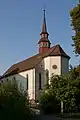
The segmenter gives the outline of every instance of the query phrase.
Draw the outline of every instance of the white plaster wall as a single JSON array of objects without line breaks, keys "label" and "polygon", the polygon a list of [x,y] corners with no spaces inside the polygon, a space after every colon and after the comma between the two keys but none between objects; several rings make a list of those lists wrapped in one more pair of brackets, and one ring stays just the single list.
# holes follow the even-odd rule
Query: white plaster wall
[{"label": "white plaster wall", "polygon": [[[45,58],[37,65],[36,70],[36,85],[35,83],[36,87],[35,90],[36,88],[36,98],[38,101],[40,97],[43,92],[44,87],[46,84],[45,74],[46,68],[49,72],[49,78],[51,78],[52,74],[56,75],[60,75],[64,73],[68,72],[69,62],[70,61],[66,58],[61,56],[49,56]],[[43,74],[42,75],[42,90],[39,90],[39,73]],[[57,69],[53,69],[52,65],[53,67],[53,65],[57,65]]]},{"label": "white plaster wall", "polygon": [[23,90],[26,90],[27,85],[26,78],[27,73],[28,75],[28,94],[30,99],[35,99],[35,69],[32,69],[25,71],[15,75],[13,75],[3,79],[4,80],[8,80],[6,79],[12,80],[14,76],[17,81],[19,86],[22,85]]},{"label": "white plaster wall", "polygon": [[[45,70],[48,69],[49,71],[49,77],[53,76],[52,75],[52,74],[57,75],[61,75],[61,57],[59,56],[51,56],[44,58],[44,62],[45,66],[44,64]],[[53,69],[52,67],[53,65],[57,65],[57,69]]]},{"label": "white plaster wall", "polygon": [[[29,86],[28,89],[28,94],[30,99],[40,100],[39,99],[40,97],[43,92],[44,87],[46,84],[45,74],[46,68],[49,72],[49,79],[52,75],[52,73],[55,75],[60,75],[65,73],[68,72],[69,68],[68,69],[69,65],[69,60],[67,58],[59,56],[51,56],[44,58],[36,67],[35,69],[31,69],[20,73],[19,74],[8,77],[8,79],[13,79],[14,76],[18,82],[19,85],[22,84],[23,89],[26,90],[27,83],[26,81],[26,77],[27,73],[29,77],[28,86]],[[43,89],[39,90],[39,73],[41,73],[41,84],[42,88]],[[53,69],[52,67],[53,65],[57,65],[57,69]],[[5,81],[7,78],[4,78]]]},{"label": "white plaster wall", "polygon": [[[57,75],[61,75],[61,56],[51,56],[50,59],[50,77],[52,74]],[[52,65],[53,67],[53,65],[57,65],[57,69],[53,69]]]},{"label": "white plaster wall", "polygon": [[[59,56],[50,56],[45,58],[36,66],[35,70],[37,71],[35,72],[36,78],[36,82],[35,86],[36,94],[36,100],[39,100],[40,97],[43,92],[44,87],[46,84],[47,83],[46,78],[46,73],[45,75],[46,68],[49,72],[49,79],[52,75],[53,72],[55,76],[56,75],[58,75],[56,74],[61,75],[61,57]],[[42,77],[41,76],[41,81],[42,85],[41,83],[42,89],[43,90],[39,90],[39,73],[41,73]],[[53,65],[57,65],[57,69],[53,69],[52,67]]]},{"label": "white plaster wall", "polygon": [[69,59],[65,57],[62,57],[61,60],[61,73],[64,74],[68,72],[69,70]]},{"label": "white plaster wall", "polygon": [[[35,70],[36,72],[35,73],[36,77],[35,81],[36,81],[35,88],[36,92],[35,90],[36,94],[36,100],[40,100],[39,99],[43,91],[44,85],[45,85],[44,74],[44,60],[43,60],[36,66]],[[39,90],[39,73],[41,73],[41,88],[43,89]]]},{"label": "white plaster wall", "polygon": [[44,70],[49,70],[49,78],[50,76],[50,57],[46,57],[45,59],[44,57]]},{"label": "white plaster wall", "polygon": [[[30,98],[31,99],[35,99],[35,69],[33,69],[23,72],[19,73],[19,75],[24,76],[22,77],[26,78],[26,74],[28,74],[28,87],[29,85],[28,90],[28,94]],[[25,85],[24,84],[24,86],[25,86]]]}]

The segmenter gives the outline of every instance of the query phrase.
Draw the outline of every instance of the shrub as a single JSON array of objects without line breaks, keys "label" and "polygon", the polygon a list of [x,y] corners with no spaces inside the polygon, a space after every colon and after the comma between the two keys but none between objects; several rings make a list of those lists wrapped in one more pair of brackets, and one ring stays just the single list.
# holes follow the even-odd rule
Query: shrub
[{"label": "shrub", "polygon": [[45,93],[41,96],[40,101],[40,107],[44,114],[48,114],[60,112],[60,105],[58,101],[56,100],[54,96],[50,94]]},{"label": "shrub", "polygon": [[11,80],[7,81],[6,83],[6,81],[0,84],[0,114],[1,120],[7,120],[5,119],[12,120],[23,120],[27,118],[28,119],[30,119],[31,113],[30,109],[28,105],[29,104],[28,102],[28,98],[26,92],[18,89],[18,86],[16,81],[9,81]]}]

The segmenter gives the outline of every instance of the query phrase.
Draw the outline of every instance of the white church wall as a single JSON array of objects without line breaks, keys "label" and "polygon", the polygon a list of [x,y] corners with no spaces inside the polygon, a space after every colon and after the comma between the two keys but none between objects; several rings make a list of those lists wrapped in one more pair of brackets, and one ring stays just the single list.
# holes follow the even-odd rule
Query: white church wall
[{"label": "white church wall", "polygon": [[[26,76],[28,73],[28,94],[30,99],[35,99],[35,69],[30,69],[32,70],[28,70],[24,72],[19,73],[19,75],[23,76],[25,79],[26,81]],[[24,84],[24,86],[25,86],[25,85]],[[27,86],[27,85],[26,84],[26,86]]]},{"label": "white church wall", "polygon": [[[36,81],[35,88],[36,92],[35,90],[36,94],[36,100],[40,100],[39,99],[43,91],[44,85],[45,85],[44,74],[44,61],[43,60],[36,66],[35,70],[36,70],[35,74],[36,72],[36,78],[35,82]],[[39,73],[41,73],[41,89],[39,89]]]},{"label": "white church wall", "polygon": [[[45,86],[47,82],[46,81],[46,76],[45,71],[48,70],[49,72],[49,78],[53,75],[51,74],[57,75],[61,75],[61,57],[59,56],[50,56],[45,58],[37,65],[36,70],[36,85],[35,83],[36,89],[35,87],[36,91],[36,99],[38,100],[39,99],[41,94],[42,94],[44,86]],[[41,73],[41,84],[42,88],[43,89],[39,90],[39,73]],[[55,69],[54,70],[52,66],[54,65],[57,65],[57,68]]]},{"label": "white church wall", "polygon": [[[51,56],[50,59],[50,76],[51,78],[52,74],[57,75],[61,75],[61,56]],[[53,67],[55,64],[57,68],[55,70]]]},{"label": "white church wall", "polygon": [[17,79],[18,85],[19,87],[20,85],[23,89],[24,90],[26,91],[27,87],[26,75],[28,74],[28,94],[30,99],[35,99],[35,69],[32,69],[25,71],[18,74],[7,77],[3,79],[4,81],[8,79],[11,80],[13,80],[15,76],[16,81]]},{"label": "white church wall", "polygon": [[[28,70],[15,75],[10,76],[6,78],[3,79],[6,80],[8,79],[12,80],[15,76],[15,78],[18,82],[19,87],[22,83],[22,87],[25,91],[27,87],[26,75],[28,74],[28,94],[30,99],[40,100],[39,99],[40,97],[43,92],[43,89],[46,84],[46,79],[45,75],[46,77],[45,71],[48,70],[49,72],[49,79],[52,75],[52,74],[56,75],[60,75],[65,73],[68,72],[69,68],[68,69],[69,65],[69,60],[67,58],[59,56],[49,56],[45,58],[33,69]],[[41,89],[39,89],[39,73],[41,73]],[[53,67],[53,65],[56,65],[57,67],[55,70]]]},{"label": "white church wall", "polygon": [[[57,75],[61,75],[61,57],[59,56],[50,56],[45,58],[44,59],[45,66],[45,70],[48,69],[49,71],[49,78],[53,75],[51,74]],[[56,65],[57,67],[55,70],[53,67],[53,65]]]}]

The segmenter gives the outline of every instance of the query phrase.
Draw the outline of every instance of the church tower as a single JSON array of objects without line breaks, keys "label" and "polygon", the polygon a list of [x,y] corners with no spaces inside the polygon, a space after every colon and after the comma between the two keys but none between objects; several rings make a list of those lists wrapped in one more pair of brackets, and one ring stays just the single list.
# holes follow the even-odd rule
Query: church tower
[{"label": "church tower", "polygon": [[44,11],[43,22],[42,26],[42,30],[41,35],[40,33],[41,38],[38,43],[39,45],[39,53],[46,51],[50,48],[50,44],[51,44],[48,38],[49,35],[47,31],[46,22],[45,13],[45,9]]}]

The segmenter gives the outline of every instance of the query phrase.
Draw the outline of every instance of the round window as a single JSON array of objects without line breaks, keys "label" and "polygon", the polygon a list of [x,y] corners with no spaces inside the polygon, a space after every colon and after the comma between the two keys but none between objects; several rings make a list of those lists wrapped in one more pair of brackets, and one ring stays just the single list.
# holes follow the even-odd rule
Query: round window
[{"label": "round window", "polygon": [[57,65],[53,65],[52,67],[53,69],[57,69]]}]

